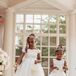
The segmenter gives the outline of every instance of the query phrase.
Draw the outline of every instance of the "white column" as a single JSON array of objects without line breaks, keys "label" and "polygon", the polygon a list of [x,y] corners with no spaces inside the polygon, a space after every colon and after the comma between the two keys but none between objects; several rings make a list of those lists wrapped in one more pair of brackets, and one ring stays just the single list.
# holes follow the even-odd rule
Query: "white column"
[{"label": "white column", "polygon": [[69,67],[70,73],[69,71],[69,76],[75,76],[76,74],[76,14],[72,14],[74,13],[70,14],[70,19],[69,17],[70,21],[69,28],[70,26],[69,31],[69,51],[68,49],[69,53],[69,65],[70,63]]},{"label": "white column", "polygon": [[6,12],[6,22],[4,34],[4,49],[8,54],[10,58],[9,63],[10,61],[10,67],[5,71],[3,76],[13,76],[13,50],[14,52],[13,47],[14,49],[13,45],[13,41],[14,43],[13,38],[14,37],[13,34],[14,34],[13,31],[14,24],[13,20],[14,16],[13,17],[14,14],[12,9],[8,9]]}]

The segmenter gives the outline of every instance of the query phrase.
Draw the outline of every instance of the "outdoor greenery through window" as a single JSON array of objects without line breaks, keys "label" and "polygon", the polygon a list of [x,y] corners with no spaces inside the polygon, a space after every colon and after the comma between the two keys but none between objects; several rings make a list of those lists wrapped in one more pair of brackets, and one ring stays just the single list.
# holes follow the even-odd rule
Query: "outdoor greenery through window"
[{"label": "outdoor greenery through window", "polygon": [[[16,14],[16,21],[15,36],[15,43],[16,55],[16,59],[18,58],[21,53],[21,51],[24,45],[25,47],[26,43],[26,40],[27,34],[31,33],[35,33],[37,39],[36,40],[36,47],[40,49],[41,51],[41,55],[42,65],[44,69],[45,73],[46,76],[48,76],[48,74],[50,71],[50,65],[52,60],[55,56],[55,50],[57,46],[58,45],[60,44],[66,48],[66,29],[67,25],[66,20],[66,16],[62,15],[46,15],[30,14]],[[66,51],[65,52],[66,54]]]}]

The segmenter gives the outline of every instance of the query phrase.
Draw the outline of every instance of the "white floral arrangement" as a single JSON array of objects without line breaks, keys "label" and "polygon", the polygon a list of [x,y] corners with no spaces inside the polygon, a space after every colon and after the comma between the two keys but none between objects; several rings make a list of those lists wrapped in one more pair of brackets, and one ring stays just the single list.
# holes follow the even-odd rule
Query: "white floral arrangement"
[{"label": "white floral arrangement", "polygon": [[6,52],[4,52],[0,47],[0,73],[5,70],[6,70],[7,66],[8,68],[9,62],[9,58]]},{"label": "white floral arrangement", "polygon": [[3,60],[0,55],[0,65],[4,64],[3,63]]}]

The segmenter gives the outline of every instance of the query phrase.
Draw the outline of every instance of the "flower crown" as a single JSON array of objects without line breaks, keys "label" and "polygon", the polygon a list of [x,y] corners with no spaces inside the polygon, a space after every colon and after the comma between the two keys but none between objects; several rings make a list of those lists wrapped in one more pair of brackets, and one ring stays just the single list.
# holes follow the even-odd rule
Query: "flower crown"
[{"label": "flower crown", "polygon": [[60,51],[64,51],[64,47],[63,49],[62,45],[58,45],[57,49],[56,47],[56,52],[57,50]]}]

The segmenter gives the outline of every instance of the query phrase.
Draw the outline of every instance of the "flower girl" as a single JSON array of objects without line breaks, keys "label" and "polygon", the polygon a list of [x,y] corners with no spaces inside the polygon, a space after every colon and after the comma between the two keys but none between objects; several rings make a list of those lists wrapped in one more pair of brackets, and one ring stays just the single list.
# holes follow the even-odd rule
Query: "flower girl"
[{"label": "flower girl", "polygon": [[67,68],[67,64],[66,61],[62,58],[63,54],[63,50],[64,51],[62,47],[62,46],[59,45],[55,52],[56,56],[56,59],[53,59],[53,62],[51,66],[52,70],[52,72],[48,75],[51,76],[66,76],[65,70],[66,72]]},{"label": "flower girl", "polygon": [[[28,36],[30,37],[27,38],[27,48],[24,50],[22,50],[22,53],[20,57],[17,62],[18,65],[19,63],[19,65],[15,74],[15,76],[44,76],[44,72],[42,66],[41,65],[40,54],[40,50],[35,48],[35,36],[36,35],[32,34]],[[24,56],[25,55],[26,55],[23,61],[21,63],[21,61]]]}]

